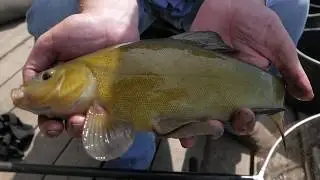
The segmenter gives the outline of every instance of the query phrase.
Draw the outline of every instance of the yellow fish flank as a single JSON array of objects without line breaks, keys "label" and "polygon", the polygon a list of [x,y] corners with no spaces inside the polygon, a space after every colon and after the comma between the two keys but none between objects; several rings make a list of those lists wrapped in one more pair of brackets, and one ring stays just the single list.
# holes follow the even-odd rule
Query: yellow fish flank
[{"label": "yellow fish flank", "polygon": [[[178,138],[199,135],[210,134],[208,128],[193,128],[183,129],[184,125],[203,122],[209,119],[218,119],[226,123],[235,109],[240,107],[257,108],[283,108],[284,98],[284,84],[280,79],[253,66],[228,56],[233,50],[225,44],[215,32],[190,32],[164,39],[147,40],[124,44],[100,50],[39,73],[35,78],[12,90],[12,99],[15,106],[39,114],[63,118],[79,113],[86,115],[82,139],[83,144],[88,154],[98,160],[106,161],[119,157],[129,149],[137,131],[152,131],[160,135]],[[282,114],[276,120],[282,122]]]}]

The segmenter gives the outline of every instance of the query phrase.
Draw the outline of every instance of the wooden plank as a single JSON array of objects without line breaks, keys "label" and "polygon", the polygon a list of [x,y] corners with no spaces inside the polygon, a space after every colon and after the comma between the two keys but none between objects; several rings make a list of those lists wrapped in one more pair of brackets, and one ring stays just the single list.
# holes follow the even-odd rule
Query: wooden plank
[{"label": "wooden plank", "polygon": [[248,141],[256,142],[258,146],[267,146],[271,147],[273,141],[274,143],[276,139],[273,133],[277,132],[277,129],[273,122],[272,124],[271,119],[267,116],[258,116],[258,121],[256,125],[256,131],[253,138],[248,138],[236,137],[226,134],[221,138],[217,140],[207,139],[206,147],[204,154],[204,160],[201,166],[201,171],[205,172],[216,173],[236,174],[241,175],[251,175],[254,168],[252,162],[254,158],[251,153],[254,149]]},{"label": "wooden plank", "polygon": [[[16,108],[11,111],[11,113],[12,113],[19,117],[22,122],[33,126],[35,130],[34,135],[34,137],[38,136],[39,132],[39,130],[37,127],[37,117],[35,114]],[[13,177],[10,179],[17,180],[22,180],[28,178],[28,179],[41,180],[42,176],[43,175],[33,174],[27,174],[21,173],[23,174],[17,173],[19,174],[11,173],[5,173],[7,174],[11,174],[9,175]],[[32,151],[35,144],[35,138],[34,138],[31,144],[28,149],[28,150],[25,151],[25,156],[24,156],[22,161],[25,161],[31,158],[30,155]],[[0,173],[0,177],[1,177],[5,180],[7,179],[3,177],[1,176],[4,175]],[[6,178],[8,179],[10,178]]]},{"label": "wooden plank", "polygon": [[[99,167],[99,166],[101,162],[96,160],[95,160],[88,155],[85,151],[80,140],[74,139],[73,139],[63,153],[55,163],[55,165],[79,166],[92,167]],[[90,180],[93,178],[85,177],[64,176],[60,176],[49,175],[45,176],[44,180]]]},{"label": "wooden plank", "polygon": [[[304,163],[302,154],[303,152],[301,148],[300,149],[301,142],[300,138],[299,131],[286,137],[287,152],[286,150],[285,152],[282,143],[280,145],[277,149],[275,153],[269,163],[267,167],[265,178],[268,179],[278,178],[285,177],[297,179],[305,179],[306,175],[304,169]],[[254,163],[255,168],[254,173],[257,174],[263,164],[268,152],[262,153],[256,153]],[[285,115],[285,121],[286,129],[295,123],[296,118],[292,109],[288,108]]]},{"label": "wooden plank", "polygon": [[[23,65],[30,51],[31,51],[32,41],[24,41],[31,36],[26,31],[26,23],[17,22],[0,28],[0,67],[0,95],[1,93],[0,102],[0,114],[5,113],[13,109],[13,105],[10,98],[10,92],[11,88],[18,86],[22,82],[22,78],[21,71],[19,71]],[[6,180],[17,179],[15,180],[28,178],[37,180],[37,179],[41,180],[41,176],[35,175],[24,174],[20,174],[0,172],[0,179]],[[22,110],[17,109],[11,112],[15,114],[24,122],[36,127],[35,116]],[[33,142],[25,154],[25,158],[29,154],[32,147]]]},{"label": "wooden plank", "polygon": [[158,150],[154,158],[154,160],[153,164],[151,168],[153,170],[167,171],[182,172],[188,172],[189,170],[189,159],[193,156],[196,160],[197,158],[198,163],[197,167],[199,168],[201,163],[203,159],[203,149],[205,145],[205,136],[202,136],[197,138],[195,143],[193,147],[188,149],[182,147],[179,140],[177,139],[170,138],[161,140]]},{"label": "wooden plank", "polygon": [[10,93],[12,88],[16,88],[22,81],[22,77],[21,73],[17,73],[8,81],[0,87],[0,95],[1,93],[0,100],[0,114],[2,114],[8,112],[13,109],[14,106],[10,97]]},{"label": "wooden plank", "polygon": [[[63,152],[66,147],[66,146],[70,141],[70,137],[65,133],[64,133],[60,136],[56,138],[48,138],[39,133],[39,129],[37,128],[35,133],[35,137],[32,144],[26,154],[22,162],[26,163],[35,164],[54,164],[59,155]],[[13,173],[6,173],[0,172],[0,179],[3,180],[23,180],[27,179],[38,180],[43,180],[44,176],[45,175],[39,174],[35,174]]]},{"label": "wooden plank", "polygon": [[[15,51],[9,52],[7,56],[3,57],[0,61],[0,85],[6,82],[6,80],[10,79],[14,74],[18,72],[21,77],[23,73],[19,72],[18,71],[22,68],[26,61],[28,56],[32,49],[32,47],[34,43],[32,38],[30,37],[27,41],[23,42],[20,46],[15,49]],[[21,82],[16,82],[19,83],[23,83]]]},{"label": "wooden plank", "polygon": [[16,115],[22,122],[30,125],[34,127],[35,129],[36,127],[38,122],[37,121],[37,115],[34,114],[24,110],[17,108],[15,108],[10,112]]},{"label": "wooden plank", "polygon": [[[268,179],[276,179],[284,177],[298,179],[305,179],[305,176],[304,167],[301,154],[302,152],[300,148],[299,138],[297,134],[294,136],[288,136],[286,139],[287,150],[285,153],[283,146],[277,148],[276,152],[275,153],[272,157],[267,167],[266,172],[265,178]],[[261,167],[267,154],[259,155],[258,154],[255,156],[260,156],[259,159],[257,158],[259,164],[257,168],[260,170]]]},{"label": "wooden plank", "polygon": [[[89,156],[88,155],[83,149],[81,141],[78,139],[73,139],[71,142],[56,162],[55,165],[79,166],[92,167],[98,167],[101,165],[101,161],[94,160],[94,159]],[[84,177],[64,176],[46,175],[48,176],[45,176],[44,180],[90,180],[93,178]],[[96,180],[112,180],[109,178],[96,178]],[[158,144],[158,140],[156,140],[157,145]]]},{"label": "wooden plank", "polygon": [[[259,153],[255,155],[253,165],[253,174],[257,174],[259,171],[261,166],[264,161],[264,157],[265,158],[267,154],[266,153],[268,152],[263,152],[265,153]],[[288,107],[286,107],[287,110],[284,115],[284,124],[287,128],[293,124],[296,120],[295,113],[292,108]]]},{"label": "wooden plank", "polygon": [[[59,155],[64,149],[70,138],[65,133],[57,138],[53,138],[53,139],[45,137],[40,133],[38,128],[35,128],[35,135],[32,143],[31,144],[29,148],[25,153],[25,155],[22,161],[22,162],[26,163],[39,164],[51,164],[56,160]],[[43,175],[39,174],[9,173],[4,172],[0,172],[0,179],[3,180],[22,180],[27,179],[38,180],[42,180],[43,176]],[[25,112],[20,112],[16,110],[17,111],[13,111],[19,115],[23,115],[21,114]],[[28,114],[29,117],[34,117],[30,114]],[[34,126],[37,123],[33,123]],[[38,122],[36,121],[34,120],[34,122]]]},{"label": "wooden plank", "polygon": [[217,140],[213,140],[212,138],[208,137],[206,143],[205,149],[204,150],[203,161],[201,165],[201,172],[216,173],[236,174],[243,175],[250,175],[250,151],[246,147],[235,140],[228,134],[224,134],[222,137]]},{"label": "wooden plank", "polygon": [[320,178],[320,151],[319,147],[316,147],[316,146],[312,148],[312,160],[313,158],[312,165],[312,169],[315,180],[319,180]]},{"label": "wooden plank", "polygon": [[15,22],[8,24],[5,25],[0,27],[0,48],[0,58],[4,56],[13,49],[19,45],[20,45],[20,43],[31,37],[31,36],[27,30],[27,25],[25,21],[15,21]]},{"label": "wooden plank", "polygon": [[[42,180],[43,176],[44,175],[37,174],[33,174],[17,173],[9,172],[11,173],[0,172],[0,178],[4,180],[23,180],[27,179],[38,180]],[[25,157],[23,158],[22,163],[26,158],[27,160],[28,156],[31,152],[33,148],[34,144],[34,139],[33,141],[29,148],[25,153]],[[36,129],[35,134],[36,137],[38,133],[39,135],[39,129]]]},{"label": "wooden plank", "polygon": [[[30,124],[36,128],[37,124],[36,115],[19,109],[14,109],[13,105],[10,98],[10,93],[11,89],[19,86],[22,82],[22,75],[20,70],[26,60],[32,47],[33,42],[26,30],[26,25],[22,23],[13,28],[9,29],[2,28],[0,34],[0,57],[2,57],[0,60],[0,114],[12,111],[15,114],[25,123]],[[71,139],[65,132],[57,138],[48,138],[39,133],[39,129],[36,129],[33,141],[29,149],[25,154],[23,162],[39,164],[53,164],[64,149]],[[0,172],[0,180],[17,180],[28,179],[39,180],[43,178],[43,175],[23,174],[8,173]]]},{"label": "wooden plank", "polygon": [[[312,159],[310,155],[310,145],[308,142],[304,142],[309,140],[307,139],[310,139],[308,131],[308,127],[311,125],[305,125],[307,126],[300,129],[301,137],[303,152],[303,156],[305,157],[304,161],[304,165],[307,178],[307,180],[313,180],[314,178],[312,171]],[[298,119],[301,120],[308,117],[306,116],[308,115],[299,112],[298,115]]]},{"label": "wooden plank", "polygon": [[[310,180],[318,180],[320,179],[319,170],[319,168],[318,170],[320,164],[318,164],[319,154],[315,153],[317,149],[318,147],[319,149],[320,135],[319,137],[320,131],[320,119],[317,119],[306,124],[299,128],[301,137],[302,149],[303,149],[304,165],[306,173],[307,179]],[[302,113],[298,113],[299,121],[308,117],[307,115]]]},{"label": "wooden plank", "polygon": [[10,111],[13,107],[10,96],[11,89],[14,88],[18,87],[22,82],[22,74],[20,70],[24,64],[30,51],[31,51],[32,45],[33,43],[31,39],[27,41],[10,53],[0,61],[0,95],[1,93],[0,102],[0,114]]},{"label": "wooden plank", "polygon": [[[35,114],[22,110],[14,108],[11,112],[17,116],[18,117],[19,117],[22,122],[31,125],[36,129],[35,133],[35,135],[36,137],[39,132],[39,130],[35,128],[37,127],[37,117]],[[9,173],[0,172],[0,179],[6,180],[13,179],[17,180],[22,179],[27,177],[31,179],[38,179],[40,180],[42,176],[36,175],[25,174],[21,174]],[[25,154],[25,158],[24,156],[23,159],[26,159],[31,151],[34,145],[34,139],[33,141],[28,149],[24,154]]]}]

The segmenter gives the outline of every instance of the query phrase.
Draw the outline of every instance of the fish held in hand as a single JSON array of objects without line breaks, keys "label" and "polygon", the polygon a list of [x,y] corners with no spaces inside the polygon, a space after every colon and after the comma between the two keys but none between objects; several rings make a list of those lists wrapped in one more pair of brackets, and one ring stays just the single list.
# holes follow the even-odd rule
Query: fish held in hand
[{"label": "fish held in hand", "polygon": [[[106,161],[117,158],[126,152],[131,145],[137,131],[152,131],[161,136],[180,138],[214,133],[205,122],[210,119],[218,119],[227,124],[234,110],[243,107],[282,113],[284,97],[284,84],[280,79],[254,66],[235,59],[230,55],[235,51],[225,44],[217,33],[211,32],[187,32],[169,38],[144,40],[137,42],[123,44],[103,49],[80,57],[39,73],[31,80],[12,90],[12,100],[15,106],[34,113],[54,117],[67,118],[74,114],[82,114],[86,116],[82,137],[83,145],[88,154],[98,160]],[[282,122],[282,115],[276,120]],[[193,124],[195,128],[191,128]]]}]

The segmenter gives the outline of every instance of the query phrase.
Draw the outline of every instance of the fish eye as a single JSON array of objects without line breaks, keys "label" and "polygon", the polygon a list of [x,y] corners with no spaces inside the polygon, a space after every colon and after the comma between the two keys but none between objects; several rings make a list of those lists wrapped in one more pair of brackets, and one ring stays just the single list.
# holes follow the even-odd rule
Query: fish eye
[{"label": "fish eye", "polygon": [[43,81],[48,80],[52,77],[53,72],[50,72],[46,71],[42,74],[41,79],[41,80],[45,80]]}]

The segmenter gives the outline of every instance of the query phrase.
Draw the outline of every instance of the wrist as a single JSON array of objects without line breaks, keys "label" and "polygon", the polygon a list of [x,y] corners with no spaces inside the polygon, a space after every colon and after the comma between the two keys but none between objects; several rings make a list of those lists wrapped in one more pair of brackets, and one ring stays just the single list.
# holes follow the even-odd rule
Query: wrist
[{"label": "wrist", "polygon": [[120,1],[118,0],[79,0],[80,8],[80,12],[84,12],[95,11],[95,12],[100,11],[100,12],[105,11],[111,9],[123,9],[123,7],[125,7],[133,3],[136,3],[136,1],[124,0]]},{"label": "wrist", "polygon": [[139,32],[138,28],[139,18],[138,9],[138,5],[136,0],[120,0],[122,1],[116,0],[80,0],[80,6],[81,14],[87,16],[94,25],[94,27],[100,27],[104,32],[106,39],[109,43],[110,41],[120,43],[130,41],[134,41],[139,40]]},{"label": "wrist", "polygon": [[[137,0],[86,0],[79,0],[80,2],[80,12],[83,13],[88,13],[92,15],[99,16],[107,18],[117,19],[125,21],[131,20],[132,22],[132,17],[138,16],[138,5]],[[138,22],[138,17],[133,20]]]},{"label": "wrist", "polygon": [[[216,32],[220,34],[225,34],[225,33],[230,31],[230,27],[231,13],[230,9],[232,1],[233,0],[205,0],[200,7],[194,19],[190,28],[191,31],[202,31],[207,30]],[[227,39],[223,39],[228,42],[231,40]],[[228,38],[228,36],[225,37]]]}]

